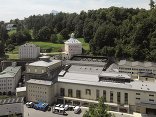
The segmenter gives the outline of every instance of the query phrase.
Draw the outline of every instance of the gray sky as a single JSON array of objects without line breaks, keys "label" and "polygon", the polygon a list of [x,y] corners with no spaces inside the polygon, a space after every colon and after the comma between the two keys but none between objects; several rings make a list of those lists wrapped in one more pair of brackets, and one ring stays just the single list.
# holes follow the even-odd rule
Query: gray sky
[{"label": "gray sky", "polygon": [[81,10],[85,10],[85,11],[93,9],[103,8],[107,8],[111,6],[123,7],[130,8],[130,7],[137,8],[142,8],[149,9],[149,5],[148,5],[150,0],[0,0],[0,21],[10,21],[10,19],[16,19],[14,18],[22,19],[31,15],[38,14],[42,14],[51,13],[52,10],[54,10],[66,12],[75,12],[79,13]]}]

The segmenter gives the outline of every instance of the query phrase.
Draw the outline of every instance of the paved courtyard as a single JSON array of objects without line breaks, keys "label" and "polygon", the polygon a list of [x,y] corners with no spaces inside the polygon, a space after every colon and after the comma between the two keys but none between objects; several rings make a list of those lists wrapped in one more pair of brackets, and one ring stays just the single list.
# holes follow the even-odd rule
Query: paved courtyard
[{"label": "paved courtyard", "polygon": [[[45,112],[37,110],[31,108],[27,108],[24,104],[24,117],[63,117],[66,115],[61,115],[52,113],[52,109],[51,111],[47,111]],[[66,116],[69,117],[82,117],[86,109],[80,109],[83,111],[79,114],[74,114],[74,111],[66,111],[68,115]]]}]

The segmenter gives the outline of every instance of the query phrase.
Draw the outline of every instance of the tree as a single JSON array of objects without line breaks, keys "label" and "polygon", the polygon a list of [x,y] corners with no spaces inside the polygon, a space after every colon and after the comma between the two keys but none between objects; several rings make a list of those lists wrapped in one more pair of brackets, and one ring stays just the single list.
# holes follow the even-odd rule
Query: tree
[{"label": "tree", "polygon": [[150,4],[149,4],[151,9],[153,9],[155,6],[155,2],[152,0],[150,0]]},{"label": "tree", "polygon": [[46,26],[44,27],[42,27],[39,31],[37,35],[36,40],[41,41],[49,41],[50,39],[51,33],[50,29]]},{"label": "tree", "polygon": [[83,117],[111,117],[113,116],[109,113],[108,112],[108,108],[104,103],[104,99],[103,98],[99,98],[98,104],[97,105],[95,104],[90,105],[89,110],[84,113]]},{"label": "tree", "polygon": [[8,51],[13,51],[15,48],[16,47],[12,44],[9,44],[7,47]]},{"label": "tree", "polygon": [[3,44],[0,40],[0,56],[4,55],[4,48],[5,50],[4,42]]},{"label": "tree", "polygon": [[60,33],[63,37],[63,38],[67,40],[69,37],[70,32],[69,31],[66,27],[65,29],[63,29]]},{"label": "tree", "polygon": [[52,43],[56,43],[58,39],[56,34],[52,34],[50,39]]}]

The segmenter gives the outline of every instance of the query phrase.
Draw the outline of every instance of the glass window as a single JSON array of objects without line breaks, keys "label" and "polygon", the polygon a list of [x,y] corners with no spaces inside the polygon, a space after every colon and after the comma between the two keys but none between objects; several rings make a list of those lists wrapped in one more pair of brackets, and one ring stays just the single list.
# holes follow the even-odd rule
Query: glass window
[{"label": "glass window", "polygon": [[113,91],[110,91],[110,102],[113,103]]},{"label": "glass window", "polygon": [[100,95],[99,92],[100,94],[99,90],[96,90],[96,98],[97,100],[100,96]]},{"label": "glass window", "polygon": [[117,103],[120,104],[121,100],[121,96],[120,92],[117,92]]},{"label": "glass window", "polygon": [[73,97],[73,94],[72,89],[68,89],[68,97]]},{"label": "glass window", "polygon": [[91,90],[90,89],[86,89],[86,95],[91,95]]},{"label": "glass window", "polygon": [[60,88],[60,96],[65,96],[65,89],[64,88]]},{"label": "glass window", "polygon": [[81,91],[80,90],[76,90],[76,98],[81,98]]},{"label": "glass window", "polygon": [[125,104],[128,104],[128,93],[125,93]]},{"label": "glass window", "polygon": [[103,96],[105,103],[106,101],[106,92],[107,91],[103,90]]}]

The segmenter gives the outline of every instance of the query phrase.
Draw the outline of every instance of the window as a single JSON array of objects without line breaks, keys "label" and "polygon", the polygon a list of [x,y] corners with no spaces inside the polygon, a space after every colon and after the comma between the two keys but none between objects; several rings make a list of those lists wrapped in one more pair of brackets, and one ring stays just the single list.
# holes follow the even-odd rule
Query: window
[{"label": "window", "polygon": [[121,96],[120,92],[117,92],[117,103],[120,104],[121,100]]},{"label": "window", "polygon": [[65,96],[65,89],[64,88],[60,88],[60,96]]},{"label": "window", "polygon": [[91,90],[90,89],[86,89],[86,95],[91,95]]},{"label": "window", "polygon": [[128,93],[125,93],[125,104],[128,104]]},{"label": "window", "polygon": [[140,95],[140,93],[136,93],[136,95]]},{"label": "window", "polygon": [[149,99],[149,101],[154,102],[154,100],[153,99]]},{"label": "window", "polygon": [[35,69],[35,72],[37,72],[37,69]]},{"label": "window", "polygon": [[113,91],[110,91],[110,102],[114,103],[113,102]]},{"label": "window", "polygon": [[154,97],[154,95],[153,94],[149,94],[149,96]]},{"label": "window", "polygon": [[80,90],[76,90],[76,98],[81,98],[81,91]]},{"label": "window", "polygon": [[96,99],[98,99],[100,97],[99,94],[100,93],[99,90],[96,90]]},{"label": "window", "polygon": [[105,103],[106,101],[106,92],[107,91],[103,90],[103,96]]},{"label": "window", "polygon": [[73,94],[72,89],[68,89],[68,97],[73,97]]}]

